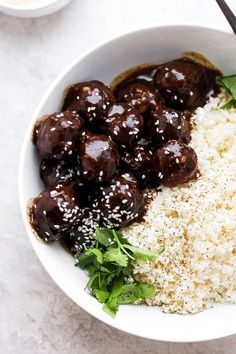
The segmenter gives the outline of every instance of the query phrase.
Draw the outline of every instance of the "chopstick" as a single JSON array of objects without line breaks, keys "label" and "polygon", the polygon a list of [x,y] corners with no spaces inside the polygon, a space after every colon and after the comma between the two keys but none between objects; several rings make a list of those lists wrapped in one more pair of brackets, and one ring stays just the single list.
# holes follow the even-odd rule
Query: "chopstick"
[{"label": "chopstick", "polygon": [[234,14],[227,4],[224,0],[216,0],[219,6],[226,18],[233,30],[236,35],[236,18]]}]

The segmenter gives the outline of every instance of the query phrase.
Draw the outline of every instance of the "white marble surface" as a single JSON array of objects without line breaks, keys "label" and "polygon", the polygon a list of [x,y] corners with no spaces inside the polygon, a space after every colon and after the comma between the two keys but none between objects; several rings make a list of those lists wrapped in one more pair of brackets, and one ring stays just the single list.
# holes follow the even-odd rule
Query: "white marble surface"
[{"label": "white marble surface", "polygon": [[[83,311],[61,292],[45,272],[32,250],[23,227],[18,204],[17,185],[17,171],[20,149],[27,124],[38,102],[49,85],[57,75],[74,57],[99,41],[120,33],[143,26],[175,22],[201,23],[224,28],[228,26],[224,18],[213,0],[74,0],[71,4],[61,11],[51,16],[39,19],[16,19],[0,14],[0,119],[1,123],[0,136],[1,145],[0,154],[0,187],[1,191],[0,206],[0,218],[1,222],[0,243],[0,354],[17,353],[21,354],[52,353],[84,354],[93,353],[134,354],[138,353],[215,354],[235,354],[236,336],[204,343],[186,344],[163,343],[146,340],[122,333],[99,322]],[[236,11],[236,0],[227,0],[232,5]]]}]

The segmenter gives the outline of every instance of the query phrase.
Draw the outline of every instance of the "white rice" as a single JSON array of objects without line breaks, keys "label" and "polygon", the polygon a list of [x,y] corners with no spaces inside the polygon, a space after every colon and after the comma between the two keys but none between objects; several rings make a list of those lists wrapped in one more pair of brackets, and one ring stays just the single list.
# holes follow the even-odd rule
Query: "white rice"
[{"label": "white rice", "polygon": [[222,94],[218,98],[211,99],[203,108],[197,108],[194,118],[195,126],[192,132],[192,140],[190,145],[194,148],[198,156],[201,177],[197,180],[175,188],[162,188],[162,192],[155,194],[142,223],[136,223],[123,230],[131,243],[137,246],[155,251],[164,245],[165,249],[156,262],[146,261],[139,261],[135,263],[135,276],[139,281],[155,284],[156,294],[154,300],[147,300],[148,305],[159,305],[164,312],[185,314],[197,312],[211,306],[215,302],[236,302],[236,111],[224,111],[219,108],[225,100]]}]

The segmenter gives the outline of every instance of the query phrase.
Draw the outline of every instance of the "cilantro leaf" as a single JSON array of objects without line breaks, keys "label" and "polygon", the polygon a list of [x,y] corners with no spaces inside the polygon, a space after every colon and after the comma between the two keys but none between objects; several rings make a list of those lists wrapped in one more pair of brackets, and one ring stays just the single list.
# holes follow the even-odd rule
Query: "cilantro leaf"
[{"label": "cilantro leaf", "polygon": [[90,290],[92,293],[94,288],[95,289],[99,287],[99,275],[100,274],[96,273],[92,276],[91,276],[86,286],[86,288]]},{"label": "cilantro leaf", "polygon": [[153,299],[155,295],[155,289],[153,285],[149,284],[138,284],[138,285],[142,292],[142,294],[141,298],[143,299],[147,298],[149,299]]},{"label": "cilantro leaf", "polygon": [[217,78],[216,82],[226,90],[226,91],[232,98],[231,100],[219,108],[227,110],[234,108],[236,108],[236,75],[232,75],[230,76],[222,76]]},{"label": "cilantro leaf", "polygon": [[236,99],[236,75],[233,75],[229,76],[222,76],[217,78],[217,83],[225,88],[227,92],[231,95],[233,99]]},{"label": "cilantro leaf", "polygon": [[85,255],[89,256],[93,256],[91,255],[95,256],[95,257],[97,261],[98,262],[102,264],[103,262],[103,255],[101,251],[97,248],[90,248],[85,251]]},{"label": "cilantro leaf", "polygon": [[79,268],[85,269],[90,265],[93,263],[95,258],[93,254],[88,255],[84,253],[82,254],[81,254],[77,260],[77,263],[74,265],[81,267]]},{"label": "cilantro leaf", "polygon": [[126,267],[128,263],[128,257],[127,255],[122,253],[121,249],[118,247],[116,248],[110,248],[104,253],[103,257],[105,262],[112,262],[116,263],[122,267]]},{"label": "cilantro leaf", "polygon": [[113,318],[115,318],[116,314],[116,313],[118,310],[118,305],[117,303],[117,308],[111,307],[109,303],[104,303],[103,306],[103,311],[105,312]]},{"label": "cilantro leaf", "polygon": [[107,245],[111,244],[111,240],[113,240],[113,236],[112,231],[111,229],[103,228],[97,228],[95,232],[95,239],[103,246],[109,246]]},{"label": "cilantro leaf", "polygon": [[118,303],[121,304],[126,304],[133,303],[140,299],[143,299],[148,298],[153,299],[155,294],[155,289],[153,285],[147,284],[142,284],[134,283],[132,284],[127,284],[122,287],[122,291],[119,296],[118,299]]},{"label": "cilantro leaf", "polygon": [[103,304],[103,310],[114,318],[120,304],[134,303],[139,299],[154,298],[154,287],[149,284],[140,284],[135,282],[128,284],[126,280],[133,276],[133,272],[134,266],[132,261],[136,259],[151,260],[155,260],[158,254],[132,246],[129,242],[123,235],[121,231],[112,229],[98,228],[95,233],[96,247],[90,248],[78,256],[76,265],[88,272],[89,280],[86,287],[90,292],[99,302]]},{"label": "cilantro leaf", "polygon": [[122,287],[122,291],[120,295],[119,294],[118,303],[121,304],[126,304],[133,303],[139,299],[142,293],[138,287],[137,288],[137,283],[132,283],[134,284],[127,284]]},{"label": "cilantro leaf", "polygon": [[135,258],[136,259],[148,260],[155,261],[157,259],[158,255],[157,253],[154,253],[147,250],[142,249],[132,246],[127,245],[126,248],[130,250]]},{"label": "cilantro leaf", "polygon": [[114,297],[118,297],[122,291],[123,284],[123,280],[120,276],[120,278],[117,278],[113,285],[110,296],[110,299]]},{"label": "cilantro leaf", "polygon": [[108,300],[110,295],[108,291],[103,290],[99,289],[95,289],[94,292],[94,293],[97,299],[100,303],[104,303],[108,301],[106,300]]},{"label": "cilantro leaf", "polygon": [[231,100],[219,108],[223,109],[228,110],[229,110],[233,108],[235,108],[236,110],[236,99],[233,99]]},{"label": "cilantro leaf", "polygon": [[127,239],[128,238],[125,238],[120,230],[116,230],[115,232],[117,237],[119,241],[122,245],[131,245]]},{"label": "cilantro leaf", "polygon": [[78,266],[83,269],[94,263],[95,259],[96,260],[100,263],[103,263],[103,257],[102,253],[99,249],[95,248],[88,248],[84,253],[80,255],[77,261],[76,266]]}]

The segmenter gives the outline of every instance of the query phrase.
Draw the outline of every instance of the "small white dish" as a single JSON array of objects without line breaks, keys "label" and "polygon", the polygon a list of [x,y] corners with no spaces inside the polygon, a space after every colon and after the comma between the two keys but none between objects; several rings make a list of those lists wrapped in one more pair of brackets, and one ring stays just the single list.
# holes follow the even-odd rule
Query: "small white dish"
[{"label": "small white dish", "polygon": [[9,2],[2,0],[0,0],[0,11],[8,15],[17,17],[32,18],[45,16],[55,12],[59,10],[69,3],[72,0],[33,0],[29,1],[29,0],[24,4],[18,3],[13,1]]},{"label": "small white dish", "polygon": [[83,271],[75,267],[73,258],[57,243],[46,245],[38,241],[33,234],[27,219],[26,206],[30,199],[38,194],[44,188],[38,174],[38,159],[31,139],[33,126],[37,118],[45,114],[51,113],[59,110],[63,92],[68,85],[76,82],[97,79],[109,83],[116,75],[133,66],[144,63],[159,63],[179,57],[184,52],[193,50],[201,53],[223,71],[224,74],[236,74],[235,56],[236,52],[236,41],[233,33],[222,32],[215,29],[193,26],[184,26],[180,25],[150,28],[129,33],[102,44],[76,59],[55,81],[48,90],[39,105],[29,125],[22,151],[19,170],[19,192],[21,209],[26,229],[33,247],[41,262],[50,275],[62,290],[76,303],[89,313],[107,324],[126,332],[139,336],[157,340],[179,342],[188,342],[208,340],[223,337],[236,333],[236,305],[217,304],[212,308],[197,314],[189,315],[163,314],[158,307],[138,306],[133,305],[121,306],[115,319],[110,318],[107,314],[102,311],[102,306],[90,295],[84,289],[87,282],[87,276]]}]

